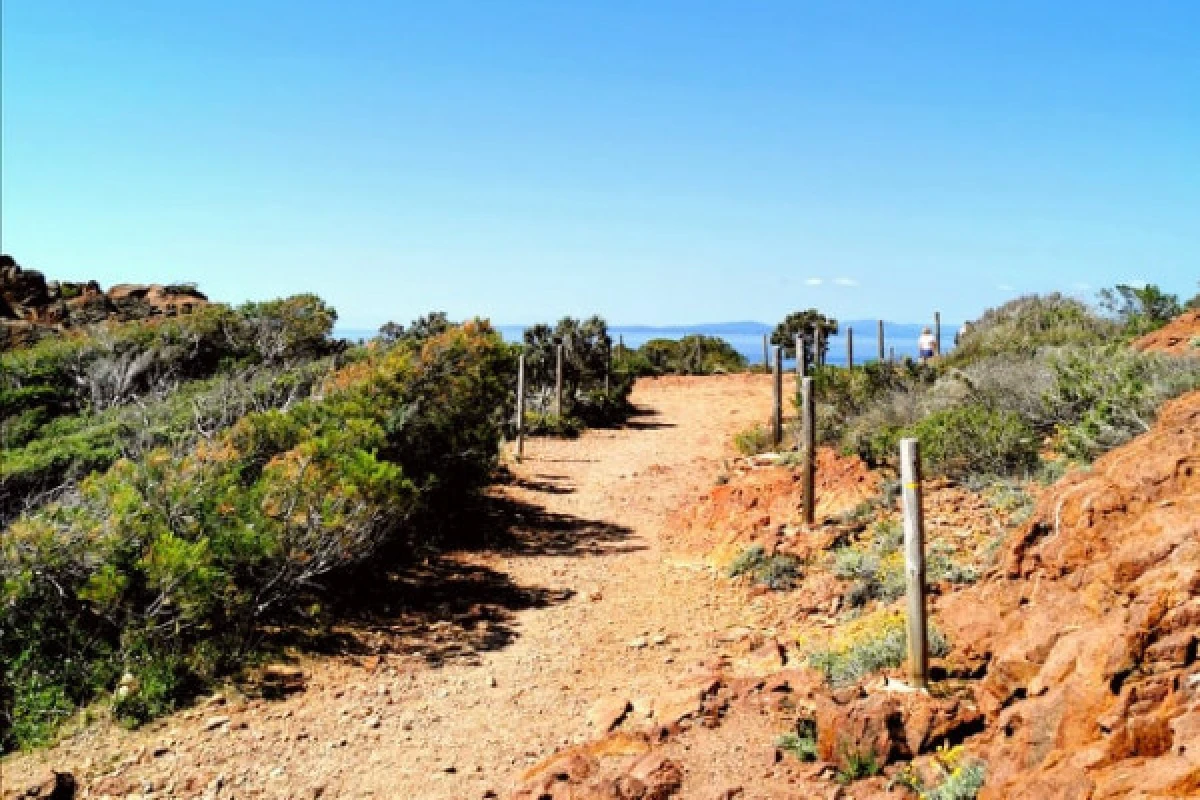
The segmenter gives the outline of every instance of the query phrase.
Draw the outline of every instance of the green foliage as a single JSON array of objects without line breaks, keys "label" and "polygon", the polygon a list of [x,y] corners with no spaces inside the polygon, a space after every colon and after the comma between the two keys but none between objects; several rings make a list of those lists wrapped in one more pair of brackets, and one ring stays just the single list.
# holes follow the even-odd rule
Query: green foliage
[{"label": "green foliage", "polygon": [[379,330],[379,338],[386,345],[392,345],[404,341],[418,345],[431,338],[445,333],[451,326],[446,313],[439,311],[430,312],[415,320],[407,327],[390,321],[381,326]]},{"label": "green foliage", "polygon": [[891,520],[877,523],[874,529],[872,540],[865,548],[861,546],[848,546],[835,549],[831,554],[831,570],[836,577],[852,582],[843,599],[849,608],[861,607],[873,600],[889,603],[903,595],[906,587],[901,548],[903,532],[898,522]]},{"label": "green foliage", "polygon": [[776,327],[770,338],[771,344],[782,348],[786,357],[796,358],[796,337],[801,336],[806,344],[808,355],[810,360],[815,352],[816,332],[821,331],[820,341],[822,348],[820,363],[824,363],[829,348],[829,337],[838,333],[839,325],[837,320],[826,316],[816,309],[811,309],[789,313]]},{"label": "green foliage", "polygon": [[1030,295],[1015,299],[997,308],[988,310],[979,320],[971,324],[954,349],[944,360],[946,366],[964,366],[988,357],[1003,356],[1031,357],[1045,348],[1079,345],[1099,344],[1117,332],[1116,324],[1097,315],[1083,302],[1056,293],[1045,295]]},{"label": "green foliage", "polygon": [[759,424],[734,434],[734,447],[743,456],[750,456],[772,451],[774,447],[771,433],[765,425]]},{"label": "green foliage", "polygon": [[800,576],[799,564],[795,558],[784,554],[767,555],[761,546],[755,545],[742,551],[729,566],[728,575],[732,578],[747,576],[754,583],[764,585],[773,590],[786,590],[794,587]]},{"label": "green foliage", "polygon": [[527,411],[525,415],[525,432],[531,435],[551,435],[571,438],[576,437],[580,434],[583,428],[582,422],[576,418],[562,416],[549,412]]},{"label": "green foliage", "polygon": [[1061,451],[1071,458],[1087,461],[1149,429],[1159,408],[1166,400],[1200,387],[1200,359],[1139,352],[1118,346],[1068,350],[1052,359],[1054,383],[1044,400],[1048,418],[1056,424]]},{"label": "green foliage", "polygon": [[19,716],[5,720],[3,748],[41,742],[65,709],[87,703],[103,690],[114,690],[116,712],[134,724],[169,710],[198,686],[233,667],[254,644],[261,624],[285,621],[305,596],[321,592],[320,583],[377,557],[438,545],[444,511],[487,481],[496,463],[506,409],[511,407],[512,350],[484,323],[472,322],[423,341],[367,350],[324,380],[319,393],[276,407],[248,411],[229,426],[196,440],[155,445],[81,481],[77,490],[12,522],[0,537],[0,687],[18,700]]},{"label": "green foliage", "polygon": [[628,400],[636,373],[624,368],[610,368],[611,340],[606,323],[601,317],[594,316],[582,321],[566,316],[553,327],[543,324],[535,325],[525,330],[523,335],[526,364],[527,407],[534,412],[547,413],[554,410],[557,352],[559,344],[563,349],[563,415],[574,418],[584,425],[600,425],[617,423],[625,419],[631,410]]},{"label": "green foliage", "polygon": [[1100,306],[1115,316],[1121,324],[1126,335],[1132,337],[1143,335],[1164,326],[1184,310],[1176,295],[1163,292],[1159,286],[1148,284],[1142,287],[1120,284],[1100,292]]},{"label": "green foliage", "polygon": [[[1038,440],[1032,428],[1016,412],[991,409],[981,404],[972,403],[933,413],[911,427],[894,432],[889,439],[915,437],[920,441],[923,467],[929,473],[964,479],[971,474],[1004,475],[1033,472],[1038,463]],[[889,440],[889,450],[895,449]]]},{"label": "green foliage", "polygon": [[839,749],[839,767],[835,775],[837,782],[843,785],[848,785],[855,781],[879,775],[882,771],[883,765],[874,750],[859,751],[843,744]]},{"label": "green foliage", "polygon": [[952,756],[935,759],[933,763],[940,773],[937,784],[930,789],[922,789],[920,793],[921,800],[975,800],[986,781],[986,765],[982,760],[965,758],[958,752],[961,748],[953,748]]},{"label": "green foliage", "polygon": [[784,733],[776,740],[776,746],[779,750],[790,753],[803,763],[817,760],[817,749],[815,720],[805,718],[798,721],[796,730]]},{"label": "green foliage", "polygon": [[[809,649],[808,664],[822,673],[832,686],[841,686],[852,684],[863,677],[883,669],[899,666],[906,658],[907,635],[903,615],[882,611],[850,622],[837,632],[825,648]],[[940,657],[949,652],[949,643],[939,629],[930,623],[928,630],[930,656]]]},{"label": "green foliage", "polygon": [[622,369],[629,370],[639,375],[662,375],[666,374],[695,375],[723,374],[744,371],[747,366],[746,359],[723,338],[701,335],[688,335],[678,340],[659,338],[649,340],[636,350],[621,355],[618,362]]}]

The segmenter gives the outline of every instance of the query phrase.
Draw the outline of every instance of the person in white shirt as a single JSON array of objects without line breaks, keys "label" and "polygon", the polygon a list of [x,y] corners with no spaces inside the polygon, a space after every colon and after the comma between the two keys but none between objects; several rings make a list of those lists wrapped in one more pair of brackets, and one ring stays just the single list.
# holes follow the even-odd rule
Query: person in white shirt
[{"label": "person in white shirt", "polygon": [[925,327],[918,339],[918,350],[920,359],[922,363],[934,357],[936,344],[935,339],[930,328]]}]

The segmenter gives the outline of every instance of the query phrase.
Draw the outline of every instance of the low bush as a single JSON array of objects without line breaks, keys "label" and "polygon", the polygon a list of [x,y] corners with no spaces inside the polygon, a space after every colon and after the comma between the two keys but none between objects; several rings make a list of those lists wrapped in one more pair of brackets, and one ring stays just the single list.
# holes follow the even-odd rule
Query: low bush
[{"label": "low bush", "polygon": [[802,762],[816,761],[817,757],[816,728],[814,720],[805,718],[798,721],[795,731],[790,731],[781,735],[776,742],[776,747],[780,750],[791,754]]},{"label": "low bush", "polygon": [[756,545],[742,551],[729,567],[728,573],[731,578],[746,576],[753,582],[775,590],[786,590],[794,587],[800,576],[799,564],[795,558],[784,554],[767,555],[761,546]]},{"label": "low bush", "polygon": [[1070,458],[1086,462],[1150,429],[1159,407],[1167,400],[1200,387],[1200,359],[1139,352],[1120,346],[1072,349],[1059,354],[1051,361],[1053,385],[1045,397],[1046,414],[1059,433],[1057,446]]},{"label": "low bush", "polygon": [[848,608],[862,607],[874,599],[888,604],[905,593],[904,559],[901,550],[903,533],[899,523],[890,520],[877,523],[874,529],[872,541],[865,546],[848,546],[835,549],[831,554],[831,571],[836,577],[853,582],[842,598]]},{"label": "low bush", "polygon": [[734,437],[734,446],[739,453],[745,456],[750,456],[773,451],[775,448],[770,430],[766,426],[760,424],[739,432]]},{"label": "low bush", "polygon": [[[822,673],[832,686],[845,686],[882,669],[899,666],[905,661],[907,641],[904,615],[882,610],[873,614],[851,621],[838,630],[826,647],[809,650],[808,664]],[[949,653],[949,643],[939,629],[930,624],[928,635],[930,656],[940,657]]]},{"label": "low bush", "polygon": [[[909,428],[882,433],[876,442],[884,442],[892,452],[899,449],[895,444],[900,438],[915,437],[920,441],[922,464],[927,473],[963,478],[973,474],[1006,475],[1032,473],[1039,463],[1037,436],[1029,424],[1014,411],[994,410],[980,404],[969,404],[934,413]],[[885,460],[885,453],[878,453],[877,460]]]}]

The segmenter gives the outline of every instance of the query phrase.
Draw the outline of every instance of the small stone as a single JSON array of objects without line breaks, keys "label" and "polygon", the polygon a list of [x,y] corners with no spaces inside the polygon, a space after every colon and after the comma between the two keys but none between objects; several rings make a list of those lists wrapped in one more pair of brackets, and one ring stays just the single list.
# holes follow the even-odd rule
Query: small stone
[{"label": "small stone", "polygon": [[370,715],[363,721],[367,728],[378,729],[381,725],[381,718],[377,715]]},{"label": "small stone", "polygon": [[488,675],[486,683],[489,688],[496,688],[498,684],[495,675]]},{"label": "small stone", "polygon": [[655,645],[660,645],[665,644],[668,640],[668,635],[659,633],[653,636],[651,642]]},{"label": "small stone", "polygon": [[647,641],[645,637],[637,637],[628,642],[628,647],[635,649],[641,649],[647,647]]},{"label": "small stone", "polygon": [[214,730],[223,726],[228,725],[230,721],[230,717],[226,715],[219,715],[208,718],[205,723],[205,730],[210,731]]}]

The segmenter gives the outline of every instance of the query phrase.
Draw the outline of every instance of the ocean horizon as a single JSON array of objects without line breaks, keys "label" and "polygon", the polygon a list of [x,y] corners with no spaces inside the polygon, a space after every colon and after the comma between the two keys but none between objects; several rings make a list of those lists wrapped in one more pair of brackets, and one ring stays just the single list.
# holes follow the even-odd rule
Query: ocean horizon
[{"label": "ocean horizon", "polygon": [[[615,344],[623,342],[626,347],[636,349],[649,340],[659,338],[676,340],[696,334],[723,338],[752,365],[761,365],[763,361],[763,336],[774,330],[774,325],[748,321],[684,325],[655,326],[651,325],[611,325],[609,331]],[[842,324],[839,334],[830,337],[827,364],[843,366],[847,363],[847,329],[853,330],[855,364],[859,364],[878,359],[877,320],[853,320]],[[924,327],[932,323],[901,323],[884,321],[884,357],[894,348],[896,358],[917,357],[917,339]],[[336,337],[356,341],[371,339],[378,330],[345,327],[333,330]],[[508,324],[495,326],[507,342],[520,342],[527,325]],[[942,352],[952,350],[954,335],[960,324],[942,322]],[[785,366],[794,365],[794,359],[785,359]]]}]

